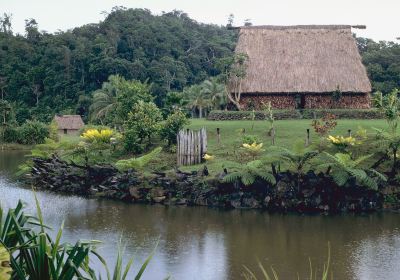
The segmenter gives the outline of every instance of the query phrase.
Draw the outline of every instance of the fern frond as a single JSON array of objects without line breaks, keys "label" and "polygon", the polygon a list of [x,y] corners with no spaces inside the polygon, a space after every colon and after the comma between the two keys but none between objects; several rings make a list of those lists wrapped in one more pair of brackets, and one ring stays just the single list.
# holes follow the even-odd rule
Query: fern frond
[{"label": "fern frond", "polygon": [[261,167],[263,164],[264,163],[260,160],[253,160],[255,161],[251,161],[246,164],[247,166],[248,167],[254,169]]},{"label": "fern frond", "polygon": [[261,172],[257,174],[258,176],[267,182],[273,185],[277,184],[276,183],[276,180],[272,173],[267,172],[261,173]]},{"label": "fern frond", "polygon": [[349,174],[346,172],[342,170],[337,170],[333,172],[332,171],[332,175],[331,173],[333,179],[339,187],[340,186],[344,186],[349,179]]},{"label": "fern frond", "polygon": [[355,166],[357,166],[366,160],[372,157],[372,155],[364,155],[366,156],[362,156],[355,160],[354,159]]},{"label": "fern frond", "polygon": [[124,171],[131,169],[140,169],[144,167],[146,165],[152,160],[161,152],[162,148],[158,147],[159,148],[156,148],[152,151],[140,157],[128,159],[129,160],[120,160],[115,163],[115,165],[119,170]]},{"label": "fern frond", "polygon": [[367,176],[361,183],[365,186],[370,189],[376,190],[378,189],[378,185],[375,179],[372,178]]},{"label": "fern frond", "polygon": [[249,172],[246,173],[242,173],[241,175],[241,179],[242,183],[246,186],[253,184],[255,182],[256,176],[253,176],[255,175]]},{"label": "fern frond", "polygon": [[368,176],[364,170],[360,169],[353,168],[349,168],[348,170],[347,168],[348,173],[357,179],[357,181],[361,182],[365,180],[369,177]]},{"label": "fern frond", "polygon": [[236,171],[235,171],[233,172],[232,172],[228,174],[223,178],[223,182],[228,183],[233,183],[239,181],[241,177],[240,173]]},{"label": "fern frond", "polygon": [[374,169],[370,169],[367,171],[373,175],[371,176],[373,176],[385,182],[387,181],[387,177],[383,174],[379,172]]}]

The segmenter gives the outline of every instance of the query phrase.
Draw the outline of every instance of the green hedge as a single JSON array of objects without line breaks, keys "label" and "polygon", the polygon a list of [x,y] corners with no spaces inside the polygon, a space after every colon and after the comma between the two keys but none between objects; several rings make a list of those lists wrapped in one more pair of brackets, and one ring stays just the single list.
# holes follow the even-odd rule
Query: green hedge
[{"label": "green hedge", "polygon": [[27,144],[28,145],[36,144],[40,144],[44,143],[46,138],[49,137],[49,130],[48,126],[44,123],[37,121],[31,121],[29,120],[20,126],[7,126],[1,129],[0,134],[0,142],[9,143]]},{"label": "green hedge", "polygon": [[[382,114],[378,110],[374,109],[317,109],[313,110],[309,109],[302,110],[274,110],[274,116],[275,120],[294,119],[310,119],[319,118],[323,117],[326,113],[331,113],[335,115],[340,119],[378,119],[383,118]],[[253,111],[211,111],[207,118],[209,120],[251,120]],[[265,113],[261,111],[255,111],[255,120],[265,120]]]}]

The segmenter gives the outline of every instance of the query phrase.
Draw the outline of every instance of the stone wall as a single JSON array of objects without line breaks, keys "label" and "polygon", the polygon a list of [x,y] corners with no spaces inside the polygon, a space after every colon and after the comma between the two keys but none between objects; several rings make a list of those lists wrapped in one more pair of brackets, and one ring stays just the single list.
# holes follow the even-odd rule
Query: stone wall
[{"label": "stone wall", "polygon": [[209,176],[205,168],[203,171],[187,173],[178,170],[165,173],[160,172],[147,175],[132,171],[120,172],[111,165],[78,165],[71,162],[66,162],[54,156],[48,159],[34,158],[31,172],[27,182],[29,186],[33,185],[39,188],[54,191],[89,196],[102,197],[134,203],[160,203],[166,205],[194,205],[227,208],[254,208],[265,209],[269,211],[309,213],[328,212],[334,213],[351,211],[356,212],[374,211],[382,208],[383,196],[379,192],[355,185],[340,187],[333,182],[331,177],[310,172],[301,176],[299,189],[296,175],[289,172],[280,172],[275,175],[277,183],[272,185],[262,180],[256,180],[251,186],[246,186],[239,182],[233,183],[227,183],[223,181],[224,176],[230,172],[225,169],[215,177]]}]

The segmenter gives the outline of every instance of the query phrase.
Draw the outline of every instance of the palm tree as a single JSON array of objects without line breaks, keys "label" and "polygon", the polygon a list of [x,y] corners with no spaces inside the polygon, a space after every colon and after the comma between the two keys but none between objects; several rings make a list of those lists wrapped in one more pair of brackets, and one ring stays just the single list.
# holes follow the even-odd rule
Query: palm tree
[{"label": "palm tree", "polygon": [[226,107],[227,101],[226,95],[225,92],[225,86],[217,81],[215,77],[208,80],[205,80],[202,84],[203,90],[207,95],[211,97],[211,100],[214,108],[219,109]]},{"label": "palm tree", "polygon": [[188,100],[188,104],[192,112],[198,111],[199,113],[199,118],[202,118],[204,110],[210,107],[211,101],[209,97],[201,85],[194,85],[185,90],[185,94]]},{"label": "palm tree", "polygon": [[324,163],[319,165],[320,168],[328,168],[327,174],[332,176],[333,180],[340,186],[343,186],[352,178],[356,179],[357,184],[376,190],[377,190],[379,180],[383,181],[387,180],[385,176],[374,169],[360,167],[361,163],[370,158],[372,155],[363,156],[357,159],[353,160],[349,154],[339,153],[332,155],[326,152],[323,153],[325,158]]},{"label": "palm tree", "polygon": [[97,90],[93,93],[93,101],[90,107],[90,114],[92,120],[98,120],[102,123],[106,118],[115,113],[115,111],[117,104],[117,89],[114,83],[114,76],[110,76],[108,82],[104,82],[101,89]]}]

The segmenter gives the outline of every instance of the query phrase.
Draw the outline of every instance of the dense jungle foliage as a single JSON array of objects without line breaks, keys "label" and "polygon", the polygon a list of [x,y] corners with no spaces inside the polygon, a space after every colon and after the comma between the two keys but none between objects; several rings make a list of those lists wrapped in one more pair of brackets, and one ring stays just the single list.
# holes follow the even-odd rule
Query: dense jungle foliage
[{"label": "dense jungle foliage", "polygon": [[49,121],[55,113],[77,113],[87,117],[93,91],[98,90],[111,74],[118,74],[128,80],[136,80],[149,83],[157,105],[162,106],[167,91],[181,91],[185,86],[200,83],[208,77],[219,74],[214,64],[216,59],[231,54],[234,47],[235,33],[219,26],[199,23],[189,18],[185,13],[174,11],[157,16],[151,14],[150,10],[114,8],[100,24],[90,24],[67,31],[62,31],[51,34],[39,30],[38,23],[33,19],[26,20],[26,34],[14,34],[7,14],[2,17],[0,23],[0,82],[2,97],[11,104],[17,121],[21,123],[26,119],[35,118],[41,121]]},{"label": "dense jungle foliage", "polygon": [[[150,85],[150,91],[158,107],[167,107],[173,100],[167,98],[167,93],[181,91],[186,87],[200,83],[208,78],[220,74],[217,65],[218,59],[231,55],[237,39],[237,33],[221,26],[198,23],[181,11],[174,11],[157,16],[152,14],[149,10],[115,7],[99,24],[89,24],[66,31],[60,31],[52,34],[39,30],[39,24],[33,19],[26,20],[25,34],[14,34],[12,28],[9,15],[3,15],[0,19],[0,88],[2,96],[1,111],[12,111],[13,118],[20,124],[27,119],[34,119],[47,122],[56,114],[79,113],[87,121],[94,91],[99,90],[111,75],[118,74],[127,80],[136,80]],[[374,88],[386,93],[400,85],[400,45],[392,42],[375,42],[371,39],[357,38],[357,42]],[[200,97],[193,100],[193,104],[201,110],[204,100]],[[195,94],[195,88],[187,93]]]}]

